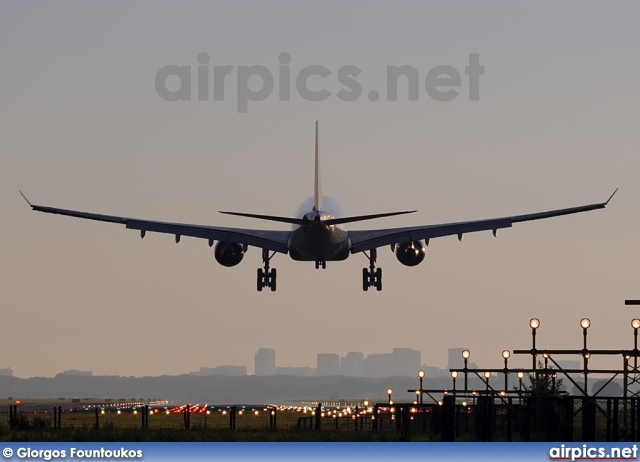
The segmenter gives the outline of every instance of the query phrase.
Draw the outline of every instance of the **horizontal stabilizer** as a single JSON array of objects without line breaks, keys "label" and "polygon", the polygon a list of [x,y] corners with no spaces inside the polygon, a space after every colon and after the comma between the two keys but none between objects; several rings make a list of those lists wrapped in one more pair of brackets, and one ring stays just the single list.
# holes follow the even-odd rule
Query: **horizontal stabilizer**
[{"label": "horizontal stabilizer", "polygon": [[274,216],[266,215],[254,214],[235,212],[219,211],[219,213],[237,216],[260,219],[270,221],[280,222],[300,225],[307,224],[308,220],[298,218],[294,218]]},{"label": "horizontal stabilizer", "polygon": [[362,221],[393,216],[408,214],[417,212],[414,210],[412,211],[406,211],[394,212],[378,214],[357,216],[340,218],[325,220],[325,223],[331,225],[348,223]]},{"label": "horizontal stabilizer", "polygon": [[[309,220],[306,218],[294,218],[266,215],[235,212],[218,211],[220,213],[237,216],[260,219],[270,221],[281,222],[290,224],[303,225],[309,224]],[[322,221],[327,225],[335,225],[368,220],[387,217],[412,213],[416,211],[401,211],[399,212],[394,212],[378,214],[328,219]]]}]

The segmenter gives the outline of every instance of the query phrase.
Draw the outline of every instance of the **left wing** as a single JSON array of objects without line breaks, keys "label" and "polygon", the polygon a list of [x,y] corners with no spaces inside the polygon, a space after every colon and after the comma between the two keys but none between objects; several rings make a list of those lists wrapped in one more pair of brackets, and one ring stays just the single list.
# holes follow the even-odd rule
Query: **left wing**
[{"label": "left wing", "polygon": [[453,235],[457,235],[461,241],[463,234],[472,232],[492,230],[495,236],[498,229],[509,228],[515,223],[536,220],[605,208],[617,190],[617,188],[607,201],[594,204],[522,215],[463,222],[422,226],[376,230],[350,231],[349,236],[351,244],[350,253],[355,253],[370,250],[387,245],[392,245],[404,242],[427,240],[433,238]]},{"label": "left wing", "polygon": [[215,241],[231,242],[253,246],[268,250],[288,254],[288,242],[290,231],[279,231],[230,228],[164,222],[82,212],[31,204],[21,191],[21,194],[33,210],[48,213],[74,217],[91,220],[115,223],[125,225],[127,229],[140,230],[142,238],[148,232],[155,232],[175,235],[177,243],[181,236],[195,237],[209,240],[210,246]]}]

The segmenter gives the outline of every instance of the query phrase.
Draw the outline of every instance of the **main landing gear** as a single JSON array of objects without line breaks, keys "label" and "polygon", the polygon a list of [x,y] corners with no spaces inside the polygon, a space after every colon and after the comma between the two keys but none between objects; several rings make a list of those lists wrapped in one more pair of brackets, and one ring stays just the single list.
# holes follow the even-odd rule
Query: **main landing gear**
[{"label": "main landing gear", "polygon": [[317,269],[322,268],[322,269],[326,269],[326,261],[322,260],[316,260],[315,264],[315,268]]},{"label": "main landing gear", "polygon": [[369,260],[369,268],[363,268],[363,291],[368,291],[369,287],[376,287],[377,292],[382,290],[382,268],[375,268],[375,263],[377,256],[377,250],[373,248],[367,256],[367,252],[363,252]]},{"label": "main landing gear", "polygon": [[270,287],[272,292],[276,291],[276,279],[277,275],[276,268],[270,269],[269,264],[270,259],[275,255],[275,252],[270,255],[268,250],[262,249],[262,257],[264,265],[264,269],[260,267],[257,271],[257,290],[261,292],[264,287]]}]

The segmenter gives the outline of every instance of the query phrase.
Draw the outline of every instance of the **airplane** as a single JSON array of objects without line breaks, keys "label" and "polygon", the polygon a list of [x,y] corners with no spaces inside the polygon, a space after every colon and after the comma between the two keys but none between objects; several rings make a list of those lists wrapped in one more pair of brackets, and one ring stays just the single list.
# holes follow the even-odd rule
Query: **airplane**
[{"label": "airplane", "polygon": [[275,268],[270,268],[270,261],[276,253],[288,254],[294,261],[314,261],[316,269],[325,269],[327,261],[345,261],[350,255],[362,252],[369,259],[369,267],[362,270],[362,287],[365,292],[371,287],[382,290],[382,269],[376,267],[377,249],[389,245],[400,263],[407,266],[416,266],[424,260],[427,246],[432,238],[454,235],[461,241],[465,233],[491,230],[496,237],[499,229],[510,228],[513,224],[605,208],[618,189],[605,202],[535,213],[462,222],[398,228],[347,231],[344,225],[349,223],[407,214],[416,211],[404,211],[344,217],[338,202],[321,194],[319,153],[318,144],[318,124],[316,121],[315,140],[315,159],[314,196],[303,202],[294,217],[287,217],[237,212],[219,211],[225,214],[290,224],[291,231],[233,228],[164,222],[76,211],[32,204],[20,190],[21,195],[34,211],[74,217],[91,220],[122,224],[128,229],[139,230],[142,239],[148,231],[174,235],[177,244],[183,236],[207,239],[210,247],[215,243],[214,256],[218,263],[226,267],[239,265],[250,245],[262,249],[263,268],[257,269],[257,291],[267,287],[272,291],[276,290],[277,273]]}]

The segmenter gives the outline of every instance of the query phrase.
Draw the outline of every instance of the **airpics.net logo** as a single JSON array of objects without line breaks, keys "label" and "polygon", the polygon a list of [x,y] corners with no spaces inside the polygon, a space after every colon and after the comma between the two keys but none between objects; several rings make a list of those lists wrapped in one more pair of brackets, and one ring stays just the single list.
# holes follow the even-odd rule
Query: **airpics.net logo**
[{"label": "airpics.net logo", "polygon": [[[361,83],[362,71],[357,65],[343,65],[334,72],[329,67],[317,64],[300,67],[295,66],[289,53],[279,53],[276,73],[263,65],[233,65],[212,63],[209,54],[202,52],[197,55],[197,66],[169,64],[160,68],[155,77],[155,90],[164,101],[227,101],[233,87],[238,113],[247,113],[250,104],[264,101],[276,94],[277,100],[283,102],[290,101],[295,95],[305,101],[318,102],[334,97],[343,102],[352,102],[361,99],[365,92]],[[421,73],[419,69],[411,65],[387,65],[385,77],[386,87],[384,92],[374,89],[366,90],[366,98],[373,103],[382,97],[388,101],[408,100],[418,101],[423,90],[431,100],[442,102],[452,101],[457,98],[465,87],[469,101],[478,101],[480,97],[480,76],[484,74],[484,66],[480,65],[480,54],[470,54],[463,72],[450,65],[436,65]],[[336,85],[340,88],[332,92],[329,88],[335,89]]]}]

